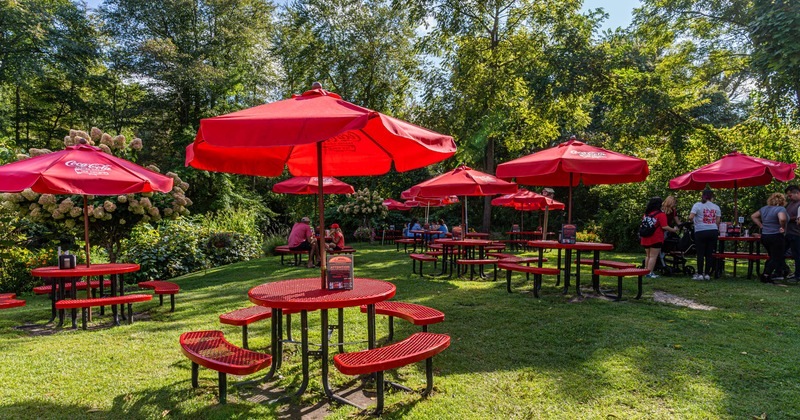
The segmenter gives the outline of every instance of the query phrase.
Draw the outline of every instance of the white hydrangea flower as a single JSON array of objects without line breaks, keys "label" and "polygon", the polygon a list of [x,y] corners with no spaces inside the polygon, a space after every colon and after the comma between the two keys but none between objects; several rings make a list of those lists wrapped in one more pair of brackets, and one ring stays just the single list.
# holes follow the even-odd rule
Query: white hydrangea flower
[{"label": "white hydrangea flower", "polygon": [[116,210],[117,206],[112,202],[107,200],[103,203],[103,208],[108,212],[112,212]]},{"label": "white hydrangea flower", "polygon": [[143,144],[141,139],[139,138],[134,138],[130,143],[130,148],[137,151],[142,149],[143,148]]},{"label": "white hydrangea flower", "polygon": [[121,195],[117,197],[117,201],[120,203],[126,203],[128,201],[128,197],[125,195]]},{"label": "white hydrangea flower", "polygon": [[111,150],[109,146],[104,144],[100,144],[99,147],[101,150],[103,152],[107,154],[112,154]]},{"label": "white hydrangea flower", "polygon": [[80,207],[76,207],[78,206],[74,207],[69,211],[70,218],[71,217],[75,218],[82,215],[83,213],[83,209]]}]

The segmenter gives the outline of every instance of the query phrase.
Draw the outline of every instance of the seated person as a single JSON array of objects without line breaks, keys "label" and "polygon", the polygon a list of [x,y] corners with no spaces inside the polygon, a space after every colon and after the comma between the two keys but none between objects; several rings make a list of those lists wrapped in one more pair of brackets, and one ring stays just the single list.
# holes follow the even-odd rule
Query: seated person
[{"label": "seated person", "polygon": [[419,231],[423,230],[421,224],[420,226],[419,220],[415,218],[411,221],[411,226],[406,233],[406,237],[413,238],[417,236],[411,232],[415,231]]},{"label": "seated person", "polygon": [[313,268],[315,263],[315,259],[318,260],[318,251],[317,244],[310,226],[310,219],[307,217],[302,217],[301,221],[294,224],[288,238],[288,246],[291,251],[309,251],[308,266],[306,267]]},{"label": "seated person", "polygon": [[442,232],[434,236],[437,238],[444,238],[446,237],[448,232],[448,228],[443,219],[439,219],[438,224],[438,228],[435,230]]},{"label": "seated person", "polygon": [[333,223],[331,226],[331,230],[332,244],[326,244],[327,249],[330,251],[337,251],[342,250],[345,246],[345,239],[341,229],[337,223]]}]

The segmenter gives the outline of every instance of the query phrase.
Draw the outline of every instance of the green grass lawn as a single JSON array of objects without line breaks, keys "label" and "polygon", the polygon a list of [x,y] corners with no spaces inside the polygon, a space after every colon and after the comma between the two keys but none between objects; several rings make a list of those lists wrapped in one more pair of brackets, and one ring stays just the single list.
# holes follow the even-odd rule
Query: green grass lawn
[{"label": "green grass lawn", "polygon": [[[530,290],[532,283],[515,273],[515,294],[506,293],[505,282],[456,280],[411,275],[411,260],[393,247],[357,245],[356,276],[389,280],[397,286],[396,300],[425,304],[445,312],[446,322],[432,326],[430,331],[450,334],[452,346],[434,358],[435,389],[426,401],[415,394],[387,391],[385,416],[420,419],[463,418],[698,418],[750,419],[765,412],[769,419],[800,418],[800,304],[800,288],[795,285],[767,285],[741,277],[699,282],[681,276],[646,280],[643,298],[635,301],[635,279],[626,280],[623,303],[594,298],[575,300],[560,294],[552,278],[545,277],[541,299],[520,290]],[[28,307],[0,311],[0,418],[213,418],[286,417],[289,407],[256,403],[261,389],[231,386],[242,378],[229,376],[229,404],[217,405],[216,372],[201,368],[199,389],[190,385],[190,362],[182,355],[177,337],[184,331],[220,328],[234,344],[241,344],[241,328],[219,324],[219,314],[248,305],[247,290],[264,282],[319,275],[317,270],[280,265],[276,256],[187,275],[175,280],[182,287],[175,314],[153,301],[135,304],[136,322],[131,326],[109,327],[110,317],[97,317],[90,331],[59,329],[41,325],[50,317],[48,297],[27,295]],[[299,348],[289,346],[277,385],[293,388],[300,380]],[[312,360],[310,388],[293,406],[310,409],[322,402],[318,360]],[[346,341],[362,340],[366,335],[366,317],[355,308],[345,309]],[[418,390],[424,387],[424,364],[420,363],[386,374]],[[653,301],[655,289],[718,308],[709,312]],[[250,348],[264,351],[269,344],[268,321],[251,325]],[[359,412],[354,407],[331,405],[330,418],[348,418]],[[395,338],[402,338],[420,329],[396,319]],[[310,341],[319,343],[319,313],[310,314]],[[642,255],[603,253],[604,260],[641,261]],[[384,343],[387,331],[386,317],[378,317],[378,339]],[[351,379],[331,369],[333,386],[346,384]],[[604,288],[613,288],[617,279],[602,278]],[[299,316],[294,321],[294,336],[299,337]],[[363,348],[352,344],[348,352]],[[33,323],[36,327],[14,328]],[[435,272],[427,263],[426,273]]]}]

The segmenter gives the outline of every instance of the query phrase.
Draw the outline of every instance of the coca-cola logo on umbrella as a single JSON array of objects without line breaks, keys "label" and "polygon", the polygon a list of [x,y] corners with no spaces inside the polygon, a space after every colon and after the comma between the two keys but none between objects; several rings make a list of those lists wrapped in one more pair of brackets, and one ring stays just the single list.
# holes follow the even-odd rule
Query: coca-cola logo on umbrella
[{"label": "coca-cola logo on umbrella", "polygon": [[588,158],[599,159],[606,158],[606,153],[602,152],[586,152],[574,150],[571,150],[570,153],[576,155],[577,155],[582,158]]},{"label": "coca-cola logo on umbrella", "polygon": [[497,179],[495,177],[489,176],[482,176],[478,175],[480,176],[475,176],[473,177],[475,180],[487,183],[495,183]]},{"label": "coca-cola logo on umbrella", "polygon": [[323,148],[329,152],[346,152],[353,153],[357,150],[357,146],[361,139],[355,134],[351,132],[345,132],[327,140],[328,141],[323,142]]},{"label": "coca-cola logo on umbrella", "polygon": [[107,164],[95,163],[87,163],[79,162],[73,160],[65,162],[66,167],[72,167],[76,173],[80,175],[103,176],[109,175],[111,170],[111,166]]}]

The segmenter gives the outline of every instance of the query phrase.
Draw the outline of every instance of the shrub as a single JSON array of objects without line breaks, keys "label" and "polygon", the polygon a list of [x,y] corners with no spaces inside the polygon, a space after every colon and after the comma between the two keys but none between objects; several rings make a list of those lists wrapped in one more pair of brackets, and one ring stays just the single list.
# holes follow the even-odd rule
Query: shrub
[{"label": "shrub", "polygon": [[0,257],[0,293],[20,293],[26,291],[30,291],[34,285],[38,285],[40,279],[35,278],[30,274],[30,270],[38,266],[31,266],[31,261],[34,257],[33,253],[25,248],[17,247],[11,247],[2,250]]},{"label": "shrub", "polygon": [[209,232],[203,241],[203,249],[207,262],[211,266],[218,266],[257,258],[261,255],[261,251],[258,240],[254,237],[236,232]]},{"label": "shrub", "polygon": [[173,221],[165,221],[156,228],[146,224],[136,227],[131,236],[123,245],[124,251],[122,257],[124,261],[137,262],[141,267],[140,271],[126,275],[126,280],[134,282],[157,279],[165,280],[185,274],[200,270],[207,267],[206,259],[200,244],[200,227],[185,219],[181,219]]},{"label": "shrub", "polygon": [[289,231],[284,229],[284,231],[265,237],[262,243],[262,250],[264,255],[275,255],[275,249],[277,246],[286,245]]}]

